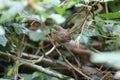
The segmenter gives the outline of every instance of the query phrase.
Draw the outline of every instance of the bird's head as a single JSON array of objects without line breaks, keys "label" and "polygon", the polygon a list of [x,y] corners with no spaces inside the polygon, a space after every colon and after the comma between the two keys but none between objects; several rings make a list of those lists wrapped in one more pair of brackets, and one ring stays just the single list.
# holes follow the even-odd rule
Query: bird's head
[{"label": "bird's head", "polygon": [[53,27],[56,31],[60,31],[63,30],[62,27],[58,25],[54,25]]}]

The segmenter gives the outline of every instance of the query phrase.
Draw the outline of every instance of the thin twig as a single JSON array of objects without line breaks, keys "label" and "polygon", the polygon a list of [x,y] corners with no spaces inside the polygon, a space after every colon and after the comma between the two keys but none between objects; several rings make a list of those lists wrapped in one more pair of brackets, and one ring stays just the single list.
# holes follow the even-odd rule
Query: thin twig
[{"label": "thin twig", "polygon": [[87,17],[89,14],[91,9],[90,9],[84,18],[82,23],[79,28],[77,28],[70,32],[70,34],[72,34],[78,30],[83,26],[87,19]]},{"label": "thin twig", "polygon": [[105,6],[105,10],[107,14],[109,13],[108,8],[108,3],[106,1]]},{"label": "thin twig", "polygon": [[94,80],[88,76],[78,69],[74,66],[65,58],[64,57],[58,49],[56,47],[56,50],[58,53],[64,60],[71,68],[83,76],[90,80]]},{"label": "thin twig", "polygon": [[[77,72],[83,76],[90,80],[94,80],[88,76],[81,71],[75,67],[66,59],[64,57],[61,53],[57,48],[55,48],[57,52],[59,55],[60,56],[61,56],[68,65]],[[48,36],[49,39],[53,46],[54,45],[55,47],[55,44],[52,40],[50,36]]]},{"label": "thin twig", "polygon": [[81,32],[75,41],[76,43],[76,47],[79,48],[80,48],[80,40],[82,36],[84,30],[84,26],[86,21],[85,21],[82,27]]},{"label": "thin twig", "polygon": [[60,79],[61,80],[75,80],[73,78],[66,76],[57,72],[53,70],[51,70],[44,68],[41,66],[36,65],[24,60],[24,59],[19,58],[21,57],[17,57],[13,55],[12,55],[9,53],[7,53],[0,51],[0,54],[8,56],[15,60],[17,59],[18,60],[23,63],[25,63],[23,64],[27,66],[35,69],[46,74]]},{"label": "thin twig", "polygon": [[66,2],[68,0],[64,0],[58,7],[59,7],[63,6]]},{"label": "thin twig", "polygon": [[[23,50],[23,46],[25,35],[21,35],[19,36],[18,45],[17,52],[16,53],[18,58],[22,57],[21,56],[21,54]],[[14,68],[14,80],[18,80],[18,77],[19,73],[18,72],[19,66],[15,67]],[[19,60],[17,58],[14,64],[14,65],[19,64]]]},{"label": "thin twig", "polygon": [[[53,65],[57,64],[60,65],[67,67],[69,69],[70,69],[69,65],[68,65],[65,63],[58,60],[57,61],[46,58],[44,58],[43,57],[42,62],[47,63]],[[31,58],[38,59],[40,56],[33,55],[28,53],[22,53],[22,56],[29,58]]]},{"label": "thin twig", "polygon": [[[48,69],[42,67],[42,66],[39,66],[28,62],[25,62],[25,61],[20,61],[24,63],[24,65],[26,65],[37,70],[51,76],[56,77],[62,80],[65,80],[66,79],[67,80],[68,79],[68,80],[71,79],[71,80],[74,80],[73,78],[70,78],[70,77],[65,76],[65,75],[61,74],[52,70],[48,70]],[[68,78],[69,78],[69,79]]]},{"label": "thin twig", "polygon": [[75,80],[78,80],[78,78],[74,70],[72,70],[72,72],[75,78]]},{"label": "thin twig", "polygon": [[27,60],[28,62],[32,62],[37,63],[41,61],[44,57],[45,56],[49,55],[55,48],[55,46],[53,46],[50,50],[40,57],[36,60]]}]

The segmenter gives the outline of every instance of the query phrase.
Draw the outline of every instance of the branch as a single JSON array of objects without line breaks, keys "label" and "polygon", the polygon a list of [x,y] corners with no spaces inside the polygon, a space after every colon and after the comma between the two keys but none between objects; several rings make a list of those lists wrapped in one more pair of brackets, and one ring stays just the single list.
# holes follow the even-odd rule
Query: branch
[{"label": "branch", "polygon": [[[40,61],[46,63],[47,64],[60,66],[63,66],[69,69],[71,69],[70,66],[63,62],[57,60],[57,61],[45,58],[44,58]],[[33,55],[28,53],[22,53],[22,56],[25,57],[30,58],[39,59],[40,56]]]},{"label": "branch", "polygon": [[27,66],[35,69],[46,74],[60,79],[61,80],[75,80],[73,78],[66,76],[55,71],[46,69],[46,68],[41,67],[43,66],[39,66],[35,64],[33,64],[24,60],[25,59],[22,59],[10,54],[11,53],[7,53],[0,51],[0,54],[11,57],[12,59],[16,60],[16,59],[23,63],[25,63],[23,64]]},{"label": "branch", "polygon": [[65,43],[64,46],[68,48],[72,53],[73,51],[73,54],[75,54],[79,56],[89,56],[93,54],[94,54],[94,52],[89,50],[85,49],[85,47],[81,45],[79,47],[81,48],[77,48],[75,45],[75,41],[71,40],[69,43]]},{"label": "branch", "polygon": [[32,62],[37,63],[41,61],[44,57],[45,56],[49,55],[55,48],[55,46],[53,46],[50,50],[40,57],[36,60],[28,60],[28,62]]},{"label": "branch", "polygon": [[24,63],[24,65],[25,65],[32,68],[44,73],[51,76],[56,77],[62,80],[74,80],[74,79],[59,73],[52,70],[47,70],[49,69],[44,68],[41,66],[36,65],[28,62],[22,61],[20,61]]},{"label": "branch", "polygon": [[94,80],[85,74],[80,70],[74,66],[62,55],[60,51],[56,48],[57,53],[61,56],[68,65],[74,70],[80,74],[85,77],[89,80]]},{"label": "branch", "polygon": [[[77,43],[73,40],[69,41],[71,42],[64,43],[64,45],[63,46],[68,48],[72,53],[73,51],[73,54],[80,56],[88,56],[88,57],[93,54],[95,53],[95,52],[88,50],[87,50],[85,46],[81,45],[80,44],[79,48],[77,48],[75,43]],[[47,38],[45,38],[44,41],[49,42],[51,41]],[[58,47],[60,46],[55,46]]]}]

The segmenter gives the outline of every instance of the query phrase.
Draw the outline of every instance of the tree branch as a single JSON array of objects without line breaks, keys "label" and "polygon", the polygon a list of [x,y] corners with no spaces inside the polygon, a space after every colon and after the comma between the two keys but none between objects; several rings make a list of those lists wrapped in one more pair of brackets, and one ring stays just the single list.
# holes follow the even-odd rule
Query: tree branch
[{"label": "tree branch", "polygon": [[35,64],[33,64],[29,62],[25,61],[25,60],[10,54],[11,53],[7,53],[0,51],[0,54],[11,57],[11,58],[15,60],[19,60],[20,62],[25,63],[23,64],[27,66],[35,69],[48,75],[58,78],[62,80],[75,80],[73,78],[66,76],[57,72],[53,70],[49,70],[45,68],[44,68],[41,66],[39,66]]}]

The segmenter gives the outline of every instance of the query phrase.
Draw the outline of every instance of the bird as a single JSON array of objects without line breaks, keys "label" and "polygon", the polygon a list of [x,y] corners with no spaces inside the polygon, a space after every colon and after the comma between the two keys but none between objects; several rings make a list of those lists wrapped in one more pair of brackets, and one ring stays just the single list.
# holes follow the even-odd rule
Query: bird
[{"label": "bird", "polygon": [[52,31],[52,37],[56,43],[57,42],[59,44],[65,43],[70,41],[71,40],[69,32],[68,32],[62,27],[58,25],[54,25],[56,26],[53,26]]}]

